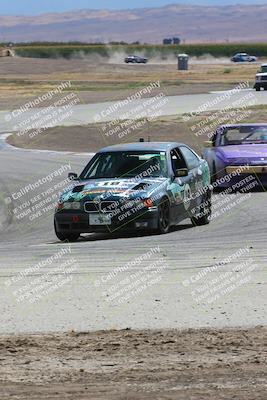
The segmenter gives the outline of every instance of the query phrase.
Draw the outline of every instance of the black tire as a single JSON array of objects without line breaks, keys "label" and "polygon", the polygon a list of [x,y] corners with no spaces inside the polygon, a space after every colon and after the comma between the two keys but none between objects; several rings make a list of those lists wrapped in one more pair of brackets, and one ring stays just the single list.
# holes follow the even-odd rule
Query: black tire
[{"label": "black tire", "polygon": [[78,240],[80,236],[80,234],[78,233],[64,233],[57,230],[56,224],[54,221],[54,227],[55,233],[58,239],[63,242],[74,242]]},{"label": "black tire", "polygon": [[261,87],[260,89],[260,86],[256,85],[255,87],[256,91],[260,91]]},{"label": "black tire", "polygon": [[204,205],[203,209],[202,207],[200,208],[201,212],[199,216],[193,216],[191,219],[192,224],[195,226],[201,226],[206,225],[210,223],[212,211],[211,210],[211,194],[209,194],[208,197],[203,198],[202,203]]},{"label": "black tire", "polygon": [[160,203],[159,207],[158,208],[158,227],[157,232],[160,234],[165,234],[169,232],[170,226],[170,204],[168,198],[163,198]]},{"label": "black tire", "polygon": [[215,162],[213,162],[212,170],[212,174],[211,179],[212,183],[216,182],[217,178],[217,174]]}]

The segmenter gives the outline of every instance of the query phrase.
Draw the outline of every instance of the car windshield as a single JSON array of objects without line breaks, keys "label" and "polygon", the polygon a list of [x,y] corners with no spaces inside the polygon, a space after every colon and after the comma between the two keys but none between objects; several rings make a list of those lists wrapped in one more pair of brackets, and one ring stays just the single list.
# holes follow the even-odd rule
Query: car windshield
[{"label": "car windshield", "polygon": [[267,66],[262,66],[261,69],[261,73],[266,73],[267,71]]},{"label": "car windshield", "polygon": [[267,144],[267,126],[241,126],[239,127],[234,127],[226,128],[223,133],[220,137],[220,146],[224,146],[240,144],[250,144],[248,143],[256,144],[258,143],[263,144]]},{"label": "car windshield", "polygon": [[115,178],[136,178],[167,177],[167,168],[166,153],[157,151],[139,151],[135,152],[131,151],[119,151],[117,152],[108,152],[98,153],[89,163],[80,176],[80,180],[108,178],[110,179]]}]

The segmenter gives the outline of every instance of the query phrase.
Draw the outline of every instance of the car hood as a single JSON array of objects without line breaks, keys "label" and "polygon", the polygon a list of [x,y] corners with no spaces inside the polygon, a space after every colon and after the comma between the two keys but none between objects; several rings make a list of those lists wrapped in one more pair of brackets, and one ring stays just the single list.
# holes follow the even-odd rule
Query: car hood
[{"label": "car hood", "polygon": [[244,163],[252,161],[267,161],[267,144],[249,144],[245,145],[235,145],[218,147],[218,152],[224,161],[244,161]]},{"label": "car hood", "polygon": [[62,201],[72,201],[93,200],[99,197],[99,200],[110,199],[121,197],[131,198],[142,197],[146,197],[159,188],[162,188],[164,184],[168,181],[168,178],[154,178],[135,180],[137,179],[121,179],[118,178],[114,179],[101,179],[82,181],[75,182],[70,190],[63,193],[60,199]]}]

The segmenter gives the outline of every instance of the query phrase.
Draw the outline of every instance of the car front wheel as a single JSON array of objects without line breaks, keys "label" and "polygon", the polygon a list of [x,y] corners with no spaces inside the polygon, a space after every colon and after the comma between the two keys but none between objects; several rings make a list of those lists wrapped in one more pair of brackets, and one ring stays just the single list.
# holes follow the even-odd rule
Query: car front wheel
[{"label": "car front wheel", "polygon": [[158,208],[158,230],[157,228],[158,233],[163,234],[165,234],[169,232],[170,226],[170,204],[168,199],[167,198],[163,198]]},{"label": "car front wheel", "polygon": [[78,233],[64,233],[57,230],[56,224],[54,221],[54,227],[55,233],[58,239],[63,242],[73,242],[77,241],[80,236],[80,234]]},{"label": "car front wheel", "polygon": [[217,174],[216,165],[214,161],[213,163],[212,170],[212,174],[211,179],[212,183],[216,182],[217,180]]}]

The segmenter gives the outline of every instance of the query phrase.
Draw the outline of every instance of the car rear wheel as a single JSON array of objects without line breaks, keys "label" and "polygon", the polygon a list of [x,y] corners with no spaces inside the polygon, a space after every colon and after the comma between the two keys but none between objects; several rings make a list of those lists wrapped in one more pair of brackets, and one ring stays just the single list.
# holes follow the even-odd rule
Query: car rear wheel
[{"label": "car rear wheel", "polygon": [[69,233],[61,232],[57,230],[56,224],[54,221],[54,225],[55,233],[58,239],[63,242],[73,242],[77,241],[80,236],[80,234],[78,233]]},{"label": "car rear wheel", "polygon": [[158,233],[163,234],[165,234],[169,232],[170,226],[170,204],[168,199],[167,198],[163,198],[158,208],[158,230],[157,228]]}]

